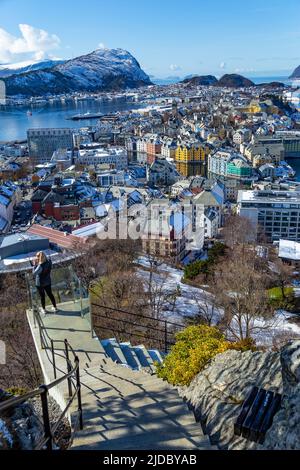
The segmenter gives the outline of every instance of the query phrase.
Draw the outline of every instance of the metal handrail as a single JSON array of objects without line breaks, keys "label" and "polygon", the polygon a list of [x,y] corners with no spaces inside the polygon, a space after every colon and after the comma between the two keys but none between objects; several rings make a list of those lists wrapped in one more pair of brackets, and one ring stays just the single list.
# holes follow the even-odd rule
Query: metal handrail
[{"label": "metal handrail", "polygon": [[[112,311],[116,311],[118,312],[136,316],[143,318],[154,320],[158,322],[165,323],[169,324],[167,325],[172,325],[178,327],[183,328],[186,327],[182,324],[177,323],[168,321],[169,320],[164,320],[155,318],[149,315],[139,314],[140,313],[131,312],[121,309],[110,307],[104,305],[100,305],[94,302],[93,301],[92,306],[96,306],[102,308]],[[92,293],[93,293],[92,289],[91,292]]]},{"label": "metal handrail", "polygon": [[[154,322],[163,323],[163,328],[156,327],[149,325],[142,324],[141,322],[133,321],[117,318],[112,318],[98,312],[93,312],[93,316],[101,318],[105,318],[111,321],[116,321],[121,322],[125,324],[134,326],[141,327],[145,330],[149,330],[163,334],[163,339],[160,339],[149,334],[135,333],[131,333],[131,335],[144,338],[144,339],[153,340],[159,343],[164,342],[164,347],[165,353],[169,353],[169,347],[175,344],[175,342],[169,340],[169,335],[174,335],[175,332],[169,330],[169,326],[174,330],[183,329],[184,325],[169,321],[155,318],[150,316],[137,313],[131,312],[121,309],[109,307],[95,303],[93,303],[90,305],[114,312],[117,312],[130,315],[148,320],[149,319]],[[96,324],[93,326],[119,333],[129,333],[119,328],[111,327],[111,328]]]},{"label": "metal handrail", "polygon": [[[41,450],[45,448],[52,451],[55,439],[54,437],[59,425],[66,415],[76,397],[78,401],[77,408],[77,417],[71,437],[71,442],[77,429],[78,423],[81,430],[83,429],[83,420],[81,394],[80,369],[80,361],[74,350],[66,338],[65,340],[52,340],[48,334],[45,328],[41,317],[36,306],[33,306],[33,312],[39,326],[42,349],[44,342],[45,349],[50,349],[45,341],[44,334],[51,342],[52,360],[48,358],[54,369],[54,374],[55,380],[47,385],[43,385],[38,388],[27,393],[19,397],[13,397],[6,400],[0,404],[0,414],[7,410],[15,407],[35,397],[40,396],[41,398],[43,421],[44,431],[44,435],[36,444],[34,450]],[[50,390],[66,381],[68,382],[69,399],[65,408],[56,422],[51,428],[49,416],[48,395]],[[57,367],[55,361],[55,355],[62,357],[62,355],[57,353],[54,348],[54,343],[64,343],[65,349],[65,357],[68,372],[66,373]],[[56,369],[65,375],[56,379]],[[74,358],[74,366],[69,357],[70,350]],[[75,386],[72,379],[75,379]],[[74,393],[72,389],[74,386]]]}]

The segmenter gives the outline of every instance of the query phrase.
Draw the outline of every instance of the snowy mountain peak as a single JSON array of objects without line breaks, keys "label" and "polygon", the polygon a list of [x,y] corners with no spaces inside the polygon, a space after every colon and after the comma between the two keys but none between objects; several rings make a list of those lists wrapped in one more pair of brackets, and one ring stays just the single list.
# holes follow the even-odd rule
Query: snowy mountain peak
[{"label": "snowy mountain peak", "polygon": [[50,94],[66,93],[78,91],[89,91],[118,90],[128,88],[133,88],[152,84],[150,78],[141,68],[138,62],[128,51],[121,49],[107,49],[101,48],[90,53],[46,68],[27,72],[21,74],[15,74],[4,78],[8,94],[11,95],[38,96]]}]

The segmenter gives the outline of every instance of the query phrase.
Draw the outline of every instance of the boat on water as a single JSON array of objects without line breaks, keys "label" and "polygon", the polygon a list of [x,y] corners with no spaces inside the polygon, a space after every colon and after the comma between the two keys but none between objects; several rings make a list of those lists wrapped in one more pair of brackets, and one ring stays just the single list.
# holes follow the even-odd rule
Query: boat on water
[{"label": "boat on water", "polygon": [[27,112],[27,116],[32,116],[32,113],[29,109]]},{"label": "boat on water", "polygon": [[74,115],[70,117],[69,117],[65,119],[72,120],[76,120],[93,119],[98,119],[102,117],[104,115],[101,113],[96,113],[86,112],[88,113]]}]

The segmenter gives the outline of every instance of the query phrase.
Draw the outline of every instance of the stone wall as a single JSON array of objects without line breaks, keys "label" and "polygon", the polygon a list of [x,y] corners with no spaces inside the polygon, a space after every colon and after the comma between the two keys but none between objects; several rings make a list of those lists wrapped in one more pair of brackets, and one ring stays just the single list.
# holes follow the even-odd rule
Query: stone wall
[{"label": "stone wall", "polygon": [[[249,394],[254,385],[277,392],[282,393],[282,380],[280,354],[275,352],[252,352],[226,351],[225,353],[217,355],[214,359],[193,381],[189,387],[180,388],[179,392],[187,401],[189,405],[194,411],[196,417],[201,422],[204,432],[208,434],[212,444],[216,445],[221,449],[262,449],[262,446],[234,435],[234,423],[240,412],[242,404]],[[267,442],[273,442],[270,437]]]}]

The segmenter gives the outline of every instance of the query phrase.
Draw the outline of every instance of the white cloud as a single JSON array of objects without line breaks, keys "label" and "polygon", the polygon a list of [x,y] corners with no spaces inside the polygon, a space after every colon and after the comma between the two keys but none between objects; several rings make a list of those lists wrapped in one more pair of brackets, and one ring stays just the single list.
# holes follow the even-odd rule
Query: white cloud
[{"label": "white cloud", "polygon": [[101,43],[98,44],[98,49],[105,49],[105,44],[101,42]]},{"label": "white cloud", "polygon": [[59,37],[42,29],[36,28],[27,24],[19,24],[20,36],[18,37],[12,35],[2,28],[0,28],[0,62],[5,63],[11,63],[17,61],[28,59],[37,60],[41,60],[51,56],[50,51],[59,48],[61,42]]},{"label": "white cloud", "polygon": [[176,64],[171,64],[169,68],[170,68],[171,71],[180,71],[182,69],[181,66],[180,66]]},{"label": "white cloud", "polygon": [[226,62],[222,61],[219,66],[221,69],[225,69],[226,67]]},{"label": "white cloud", "polygon": [[236,68],[234,72],[237,73],[250,73],[255,72],[255,69],[251,68]]}]

